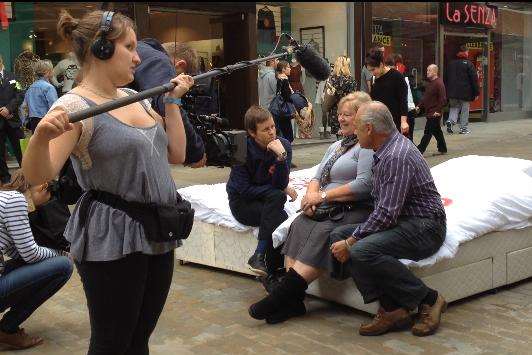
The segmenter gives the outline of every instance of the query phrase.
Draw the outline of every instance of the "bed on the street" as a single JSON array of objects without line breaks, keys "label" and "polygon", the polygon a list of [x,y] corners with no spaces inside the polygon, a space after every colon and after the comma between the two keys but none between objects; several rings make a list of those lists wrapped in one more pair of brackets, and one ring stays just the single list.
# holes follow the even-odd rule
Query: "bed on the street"
[{"label": "bed on the street", "polygon": [[[431,171],[445,207],[447,218],[447,232],[445,242],[437,253],[426,259],[417,262],[401,260],[406,264],[431,287],[440,291],[449,302],[522,280],[532,276],[532,161],[522,159],[478,156],[466,156],[453,159],[433,167]],[[197,185],[180,189],[179,193],[191,202],[196,211],[195,223],[190,236],[176,252],[177,259],[248,274],[252,274],[247,267],[247,261],[257,245],[257,229],[241,225],[232,216],[228,206],[224,183],[212,185]],[[365,305],[352,280],[338,281],[326,276],[310,285],[307,293],[372,313],[377,309],[377,303]],[[297,216],[296,212],[307,185],[315,171],[316,167],[292,172],[289,181],[298,190],[299,197],[294,203],[286,202],[285,209],[290,217],[274,232],[274,245],[280,245],[284,240],[291,222]]]}]

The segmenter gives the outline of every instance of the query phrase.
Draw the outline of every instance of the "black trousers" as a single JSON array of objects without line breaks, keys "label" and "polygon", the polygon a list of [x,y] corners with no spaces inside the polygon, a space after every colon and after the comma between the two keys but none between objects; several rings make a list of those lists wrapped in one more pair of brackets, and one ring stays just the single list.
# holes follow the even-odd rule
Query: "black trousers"
[{"label": "black trousers", "polygon": [[14,151],[15,156],[20,167],[21,166],[22,158],[22,152],[21,152],[19,135],[20,133],[19,129],[14,128],[10,127],[8,123],[4,122],[3,126],[0,130],[0,178],[3,183],[9,182],[11,176],[7,164],[5,160],[6,146],[6,138],[9,139]]},{"label": "black trousers", "polygon": [[283,259],[281,253],[281,247],[273,249],[272,233],[278,226],[288,218],[284,208],[287,197],[283,191],[277,189],[273,189],[262,197],[257,199],[251,200],[243,198],[238,198],[230,201],[229,204],[231,211],[236,220],[245,225],[259,227],[258,239],[267,241],[268,245],[265,257],[269,274],[284,266]]},{"label": "black trousers", "polygon": [[86,262],[76,263],[86,295],[91,328],[91,337],[88,355],[145,355],[149,354],[148,342],[151,334],[154,330],[167,298],[172,279],[174,262],[174,251],[159,255],[147,255],[139,253],[135,253],[118,260],[103,262]]},{"label": "black trousers", "polygon": [[441,129],[441,117],[427,117],[427,121],[425,127],[424,134],[418,147],[421,153],[424,153],[433,135],[437,142],[437,147],[439,152],[445,153],[447,152],[447,148],[443,133]]},{"label": "black trousers", "polygon": [[413,136],[415,125],[415,121],[416,111],[414,110],[410,111],[409,111],[407,115],[407,122],[409,126],[408,139],[412,141],[413,143]]},{"label": "black trousers", "polygon": [[[385,295],[401,307],[411,310],[417,308],[429,291],[428,287],[405,266],[399,259],[405,259],[417,261],[428,257],[436,253],[444,242],[446,231],[446,222],[444,218],[440,219],[413,217],[400,217],[395,227],[387,230],[372,234],[355,243],[350,250],[350,263],[349,267],[354,281],[366,304],[380,299]],[[357,225],[346,225],[335,229],[331,234],[336,240],[345,239],[352,234]]]}]

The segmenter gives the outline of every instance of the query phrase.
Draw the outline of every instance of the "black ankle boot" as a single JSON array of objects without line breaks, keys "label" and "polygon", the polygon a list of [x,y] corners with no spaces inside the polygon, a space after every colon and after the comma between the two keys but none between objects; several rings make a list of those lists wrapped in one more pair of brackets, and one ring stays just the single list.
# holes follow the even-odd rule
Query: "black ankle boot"
[{"label": "black ankle boot", "polygon": [[274,315],[277,312],[285,305],[296,303],[297,301],[302,302],[305,296],[305,292],[308,286],[307,282],[294,270],[291,268],[280,282],[279,286],[272,290],[272,293],[260,301],[251,305],[248,311],[251,317],[255,319],[262,320]]},{"label": "black ankle boot", "polygon": [[305,315],[306,313],[306,309],[305,305],[303,301],[298,299],[294,301],[287,304],[283,304],[281,308],[276,312],[265,319],[268,324],[275,324],[283,322],[293,317]]}]

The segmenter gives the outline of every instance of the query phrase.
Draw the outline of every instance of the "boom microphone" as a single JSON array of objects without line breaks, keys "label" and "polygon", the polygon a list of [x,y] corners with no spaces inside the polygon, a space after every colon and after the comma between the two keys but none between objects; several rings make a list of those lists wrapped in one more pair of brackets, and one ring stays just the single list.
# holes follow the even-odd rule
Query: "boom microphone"
[{"label": "boom microphone", "polygon": [[[247,60],[220,68],[215,68],[205,73],[193,76],[194,81],[232,73],[233,71],[243,69],[273,59],[283,57],[294,52],[297,59],[301,65],[315,78],[320,81],[326,80],[329,76],[331,71],[327,62],[317,53],[315,49],[308,44],[301,46],[289,35],[283,34],[290,38],[291,47],[288,51],[253,60]],[[73,123],[121,107],[137,102],[141,100],[159,95],[173,90],[176,84],[170,82],[163,85],[159,86],[128,96],[115,99],[99,105],[68,114],[69,122]]]},{"label": "boom microphone", "polygon": [[295,54],[296,58],[303,68],[305,68],[313,77],[319,81],[323,81],[329,78],[331,70],[329,65],[316,51],[313,47],[308,44],[302,46],[295,46]]}]

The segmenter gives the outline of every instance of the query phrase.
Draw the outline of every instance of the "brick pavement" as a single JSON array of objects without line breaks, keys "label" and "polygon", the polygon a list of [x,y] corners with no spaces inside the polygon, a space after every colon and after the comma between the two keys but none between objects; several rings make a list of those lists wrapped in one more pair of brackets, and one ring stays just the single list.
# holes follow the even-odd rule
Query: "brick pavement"
[{"label": "brick pavement", "polygon": [[[453,303],[444,316],[440,331],[434,336],[423,338],[414,337],[407,331],[392,333],[378,337],[362,337],[357,334],[358,325],[370,319],[366,313],[313,298],[307,298],[306,302],[309,312],[306,316],[273,326],[251,319],[247,313],[247,307],[265,294],[260,284],[251,277],[191,264],[182,266],[176,263],[173,282],[165,308],[151,340],[151,353],[156,354],[390,354],[532,354],[532,279]],[[28,332],[45,338],[45,343],[33,349],[13,352],[7,350],[4,354],[36,354],[73,355],[86,353],[90,331],[84,295],[78,275],[74,273],[73,277],[59,293],[40,308],[24,325]],[[491,123],[475,123],[470,126],[474,134],[467,136],[446,136],[450,154],[431,158],[430,154],[436,151],[435,142],[431,142],[426,155],[431,166],[456,156],[471,154],[509,156],[532,159],[532,119]],[[173,172],[178,186],[225,181],[230,169],[209,168],[198,170],[174,168]],[[320,159],[327,145],[299,146],[294,151],[295,162],[302,168],[310,167]],[[416,142],[420,139],[421,131],[416,131]]]}]

